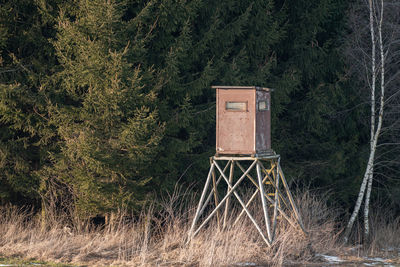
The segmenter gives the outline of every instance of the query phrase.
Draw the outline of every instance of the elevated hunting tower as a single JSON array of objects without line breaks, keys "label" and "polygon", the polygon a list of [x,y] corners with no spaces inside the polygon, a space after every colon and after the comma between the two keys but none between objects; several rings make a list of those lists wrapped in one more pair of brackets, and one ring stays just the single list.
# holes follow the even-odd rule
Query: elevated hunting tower
[{"label": "elevated hunting tower", "polygon": [[[239,205],[241,211],[232,223],[235,224],[246,214],[268,246],[272,245],[275,238],[275,232],[278,217],[286,220],[294,227],[300,227],[302,231],[306,233],[300,216],[280,165],[280,157],[271,148],[271,89],[262,87],[250,86],[212,86],[216,91],[216,155],[210,158],[210,168],[207,178],[188,236],[189,242],[212,218],[216,217],[218,227],[226,227],[229,210],[232,205]],[[255,191],[245,202],[240,194],[245,184],[244,180],[248,181],[246,189],[251,185],[255,186]],[[253,214],[258,212],[263,213],[265,227],[261,227],[259,222]],[[262,211],[258,207],[255,200],[259,196]],[[231,195],[235,196],[236,202],[230,203]],[[223,208],[223,216],[219,213]],[[288,213],[294,213],[293,217]],[[235,171],[235,166],[239,169]]]}]

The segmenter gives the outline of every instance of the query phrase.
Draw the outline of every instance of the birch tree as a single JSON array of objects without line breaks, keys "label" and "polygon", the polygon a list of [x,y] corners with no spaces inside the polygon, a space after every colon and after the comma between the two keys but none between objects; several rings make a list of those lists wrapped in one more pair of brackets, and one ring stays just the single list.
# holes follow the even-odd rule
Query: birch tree
[{"label": "birch tree", "polygon": [[[396,3],[391,2],[387,3],[382,0],[368,0],[367,6],[368,16],[369,44],[366,46],[361,33],[364,26],[362,23],[353,28],[356,37],[353,43],[356,47],[357,52],[352,54],[360,57],[363,60],[358,60],[361,64],[356,63],[357,67],[363,67],[370,94],[370,141],[368,161],[363,177],[358,196],[353,212],[346,227],[343,241],[347,242],[353,225],[357,217],[364,200],[364,238],[367,239],[370,233],[369,220],[369,213],[370,199],[377,163],[377,159],[378,148],[387,145],[399,145],[391,142],[378,144],[383,134],[395,131],[397,122],[389,119],[393,116],[393,108],[391,108],[394,100],[398,98],[398,89],[390,90],[390,96],[387,97],[389,83],[385,81],[387,74],[390,74],[390,82],[398,80],[398,71],[393,73],[394,66],[398,64],[396,57],[392,52],[393,48],[397,46],[398,42],[398,26],[392,19],[397,17],[390,14],[386,18],[386,11],[390,5],[393,10],[398,10]],[[364,15],[354,16],[353,12],[353,19],[357,20]],[[389,68],[387,66],[387,58],[390,61]],[[388,112],[391,116],[387,116]],[[386,123],[386,127],[382,126]]]}]

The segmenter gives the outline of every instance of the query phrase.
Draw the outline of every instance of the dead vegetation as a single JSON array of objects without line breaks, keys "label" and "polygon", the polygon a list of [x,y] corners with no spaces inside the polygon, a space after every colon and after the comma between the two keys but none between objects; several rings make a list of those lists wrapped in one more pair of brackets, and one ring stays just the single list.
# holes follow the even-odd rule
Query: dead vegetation
[{"label": "dead vegetation", "polygon": [[[298,201],[305,225],[309,232],[309,237],[305,236],[299,229],[295,229],[283,220],[280,221],[277,230],[277,238],[272,248],[268,248],[250,222],[244,219],[239,223],[222,231],[218,229],[215,221],[207,228],[202,231],[187,245],[186,238],[194,208],[193,201],[184,202],[179,194],[175,194],[161,202],[162,210],[156,212],[150,207],[147,212],[136,218],[124,215],[101,227],[95,227],[89,222],[68,221],[60,215],[52,215],[45,226],[31,212],[8,206],[0,209],[0,254],[11,257],[33,258],[46,261],[94,265],[151,266],[226,266],[249,262],[275,266],[290,262],[309,262],[315,259],[314,251],[320,254],[339,254],[343,249],[338,237],[337,212],[327,207],[323,198],[305,192],[297,196]],[[384,235],[400,237],[400,230],[398,225],[391,224],[383,228],[385,234],[379,235],[380,231],[373,231],[375,249],[388,242]],[[400,240],[391,240],[391,245],[398,246]]]}]

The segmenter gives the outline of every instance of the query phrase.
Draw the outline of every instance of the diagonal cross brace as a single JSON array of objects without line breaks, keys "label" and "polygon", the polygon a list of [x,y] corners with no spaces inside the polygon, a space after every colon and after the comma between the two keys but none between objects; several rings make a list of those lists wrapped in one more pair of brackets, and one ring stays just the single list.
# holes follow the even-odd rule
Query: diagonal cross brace
[{"label": "diagonal cross brace", "polygon": [[[227,201],[233,193],[242,207],[242,211],[233,224],[236,224],[241,216],[246,213],[267,245],[271,246],[272,242],[275,237],[276,219],[278,212],[293,226],[296,227],[296,223],[283,211],[279,204],[280,197],[288,208],[293,210],[296,218],[297,224],[303,231],[307,235],[302,222],[300,214],[296,206],[293,198],[280,165],[280,158],[272,163],[271,169],[266,170],[261,161],[259,158],[251,158],[252,162],[251,166],[245,171],[243,167],[239,164],[239,160],[251,160],[246,158],[241,157],[237,161],[235,157],[216,158],[212,157],[210,171],[199,202],[195,216],[188,235],[188,242],[204,227],[219,210],[223,205],[228,206]],[[200,218],[212,197],[213,191],[216,195],[216,189],[221,179],[225,180],[228,186],[226,194],[219,204],[216,200],[216,206],[212,211],[195,231],[195,227],[197,222]],[[267,238],[247,208],[255,198],[257,194],[260,194],[262,204],[263,204],[264,217],[266,224],[268,237]],[[245,206],[244,203],[236,190],[245,177],[248,177],[257,188]],[[236,163],[244,174],[232,186],[233,164]],[[264,191],[264,184],[267,179],[275,190],[275,199],[270,198]],[[273,213],[273,217],[272,232],[267,210],[267,201],[274,206]],[[249,173],[253,168],[257,163],[257,174],[258,182],[253,179]],[[289,199],[289,206],[286,202],[279,188],[280,180],[284,188],[284,191]],[[229,160],[222,171],[216,160]],[[206,197],[211,181],[211,175],[213,179],[213,187],[207,198]],[[217,181],[215,181],[215,169],[219,169],[220,174]],[[231,171],[228,179],[225,172],[231,165]],[[261,172],[265,172],[266,176],[262,176]]]},{"label": "diagonal cross brace", "polygon": [[[203,228],[205,225],[212,217],[221,207],[225,202],[226,200],[240,184],[246,176],[247,173],[253,168],[256,163],[256,161],[254,161],[247,171],[242,175],[236,183],[221,201],[218,205],[208,216],[198,228],[197,230],[193,232],[192,230],[189,232],[190,236],[189,235],[189,240],[199,232],[201,228]],[[194,226],[197,221],[198,218],[195,217],[195,219],[193,222],[192,227],[194,230]],[[214,161],[214,166],[216,162],[217,161]]]},{"label": "diagonal cross brace", "polygon": [[[296,228],[296,224],[278,205],[276,205],[275,201],[270,198],[266,193],[265,195],[266,199],[271,203],[269,204],[275,205],[278,212],[290,223],[292,227]],[[257,189],[253,194],[246,206],[249,206],[251,202],[257,195],[259,191],[259,187],[257,183],[255,181],[248,173],[247,176],[251,182],[255,185]],[[267,171],[264,167],[264,170],[266,170],[267,174],[264,178],[263,182],[264,182],[268,179],[271,180],[271,179],[268,174],[273,171],[271,170]],[[242,211],[234,223],[235,225],[239,220],[242,215],[243,215],[244,211]],[[236,162],[236,163],[242,171],[243,172],[245,171],[243,167],[238,163],[240,162]],[[262,163],[261,166],[263,167]]]},{"label": "diagonal cross brace", "polygon": [[[220,175],[217,180],[215,184],[215,188],[212,189],[203,205],[203,206],[200,211],[199,214],[201,214],[205,211],[204,210],[211,199],[213,194],[213,192],[219,184],[222,179],[222,176]],[[229,166],[231,162],[231,160],[230,159],[224,168],[224,173],[225,171]]]},{"label": "diagonal cross brace", "polygon": [[[271,239],[269,237],[269,231],[268,233],[268,237],[265,236],[255,220],[240,197],[234,188],[235,188],[237,184],[236,183],[234,187],[233,188],[230,182],[217,163],[218,162],[214,162],[216,167],[220,172],[222,176],[225,180],[227,184],[229,189],[229,193],[233,192],[233,193],[241,205],[243,209],[258,231],[262,237],[263,239],[269,247],[272,245]],[[259,160],[255,160],[245,173],[244,175],[249,172],[258,161]]]}]

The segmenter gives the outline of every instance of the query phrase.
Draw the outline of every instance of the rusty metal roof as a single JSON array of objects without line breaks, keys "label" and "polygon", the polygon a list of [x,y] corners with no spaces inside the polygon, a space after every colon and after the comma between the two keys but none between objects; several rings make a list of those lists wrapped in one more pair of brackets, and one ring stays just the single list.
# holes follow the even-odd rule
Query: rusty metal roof
[{"label": "rusty metal roof", "polygon": [[211,86],[212,88],[217,89],[241,89],[258,90],[269,91],[273,91],[273,89],[264,87],[252,86]]}]

